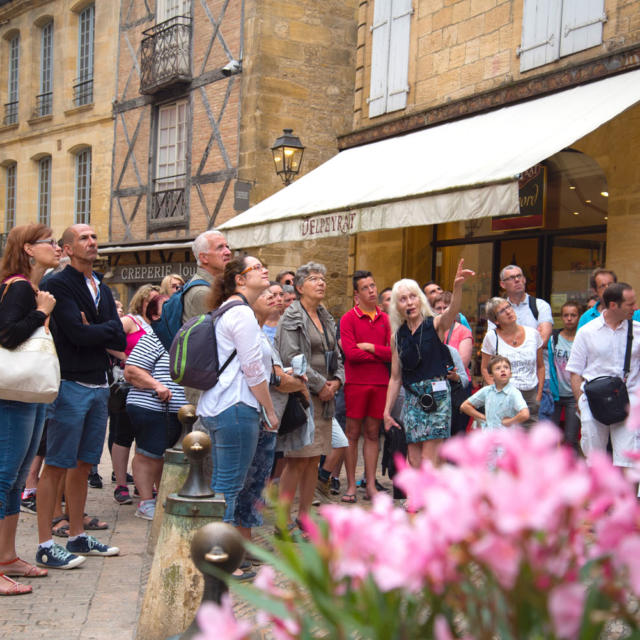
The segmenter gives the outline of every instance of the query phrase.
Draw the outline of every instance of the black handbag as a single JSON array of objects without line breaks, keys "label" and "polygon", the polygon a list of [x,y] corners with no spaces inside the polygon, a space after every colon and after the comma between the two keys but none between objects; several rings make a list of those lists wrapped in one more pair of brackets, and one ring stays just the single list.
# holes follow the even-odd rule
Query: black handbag
[{"label": "black handbag", "polygon": [[123,380],[117,380],[111,384],[108,402],[108,411],[112,413],[124,413],[126,410],[127,397],[132,385]]},{"label": "black handbag", "polygon": [[602,424],[609,425],[625,421],[629,413],[629,398],[626,383],[627,377],[630,370],[631,348],[633,337],[633,321],[628,319],[628,327],[624,366],[623,378],[616,376],[600,376],[584,383],[584,391],[593,417]]},{"label": "black handbag", "polygon": [[286,435],[306,425],[307,421],[307,413],[300,400],[299,396],[300,392],[295,392],[289,394],[285,410],[282,416],[278,430],[278,435]]}]

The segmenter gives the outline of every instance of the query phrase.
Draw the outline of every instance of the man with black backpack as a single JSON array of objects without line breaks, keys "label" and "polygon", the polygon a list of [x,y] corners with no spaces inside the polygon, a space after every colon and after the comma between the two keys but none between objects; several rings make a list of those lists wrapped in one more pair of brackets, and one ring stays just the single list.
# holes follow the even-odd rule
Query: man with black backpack
[{"label": "man with black backpack", "polygon": [[[538,413],[538,420],[550,420],[554,409],[554,403],[550,388],[550,379],[547,346],[553,327],[553,317],[551,308],[548,302],[530,295],[526,291],[526,279],[521,268],[512,264],[504,267],[500,273],[500,284],[506,293],[506,298],[511,304],[516,314],[518,324],[531,327],[538,330],[543,340],[543,356],[545,368],[545,383]],[[488,320],[488,330],[495,329],[495,325]]]}]

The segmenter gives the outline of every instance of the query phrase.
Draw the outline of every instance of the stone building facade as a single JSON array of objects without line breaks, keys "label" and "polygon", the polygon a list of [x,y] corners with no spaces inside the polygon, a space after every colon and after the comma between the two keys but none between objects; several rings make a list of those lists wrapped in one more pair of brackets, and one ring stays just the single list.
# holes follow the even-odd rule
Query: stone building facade
[{"label": "stone building facade", "polygon": [[[121,0],[118,34],[117,88],[114,106],[114,157],[111,193],[109,244],[102,253],[110,259],[112,282],[126,298],[137,285],[173,270],[187,276],[195,269],[189,243],[198,233],[218,225],[283,186],[275,172],[270,148],[284,128],[292,128],[306,147],[301,171],[306,173],[336,153],[336,134],[351,129],[356,42],[357,0],[298,1],[272,0],[201,1],[181,0]],[[273,275],[283,268],[297,265],[301,256],[282,247],[266,247],[259,255],[270,267]],[[344,238],[336,268],[342,278],[346,274],[348,241]],[[255,253],[260,249],[245,247]]]},{"label": "stone building facade", "polygon": [[[390,198],[353,198],[357,189],[366,194],[363,184],[340,179],[333,167],[339,166],[348,175],[349,160],[330,160],[316,176],[331,176],[325,187],[340,189],[344,196],[314,210],[303,198],[285,197],[277,193],[228,223],[227,232],[237,242],[255,236],[250,229],[278,225],[283,229],[277,245],[300,235],[300,223],[343,213],[357,221],[349,228],[317,234],[332,239],[337,248],[348,237],[349,272],[359,267],[373,270],[380,286],[388,286],[401,277],[411,277],[421,282],[434,278],[449,287],[457,260],[462,257],[481,274],[465,292],[464,312],[477,326],[479,336],[483,331],[482,302],[498,292],[499,266],[517,261],[527,273],[530,292],[551,300],[556,315],[563,301],[573,297],[585,302],[589,294],[588,274],[593,267],[605,264],[636,287],[640,287],[640,267],[635,259],[635,240],[640,230],[640,96],[636,96],[640,63],[640,5],[634,0],[361,0],[358,4],[356,59],[351,131],[338,136],[338,149],[354,159],[382,153],[409,146],[411,137],[430,131],[444,140],[444,147],[427,147],[405,160],[413,165],[397,175],[402,182],[420,173],[420,153],[429,160],[446,149],[438,174],[455,167],[455,148],[464,149],[466,141],[446,138],[456,123],[481,127],[499,110],[532,105],[554,96],[567,103],[562,112],[522,126],[523,133],[532,126],[539,127],[542,139],[548,126],[563,118],[572,124],[570,91],[617,78],[622,107],[531,166],[518,168],[520,184],[513,183],[514,202],[527,203],[526,187],[535,174],[539,191],[538,210],[524,222],[522,207],[503,212],[487,210],[483,218],[453,207],[431,223],[424,217],[412,219],[416,198],[420,198],[425,212],[439,196],[465,194],[475,185],[463,182],[447,184],[442,192],[408,191]],[[488,143],[486,155],[478,157],[477,164],[499,164]],[[378,228],[359,226],[357,220],[367,214],[379,221]],[[311,174],[299,183],[317,188],[322,181]],[[512,144],[513,159],[527,150],[519,147],[517,131]],[[302,251],[306,241],[292,243]]]},{"label": "stone building facade", "polygon": [[57,238],[66,227],[76,222],[91,222],[102,241],[107,240],[113,129],[112,111],[113,81],[112,65],[116,54],[116,44],[112,36],[117,24],[118,10],[114,3],[83,0],[9,0],[0,4],[0,102],[3,106],[0,123],[0,222],[3,239],[13,226],[38,221],[51,225]]}]

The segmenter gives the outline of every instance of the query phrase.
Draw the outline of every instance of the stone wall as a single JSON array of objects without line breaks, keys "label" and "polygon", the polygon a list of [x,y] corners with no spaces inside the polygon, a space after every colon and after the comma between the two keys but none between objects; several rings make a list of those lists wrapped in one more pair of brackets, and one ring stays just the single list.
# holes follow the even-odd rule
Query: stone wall
[{"label": "stone wall", "polygon": [[[19,109],[17,125],[0,126],[0,165],[17,162],[16,225],[37,221],[38,187],[38,160],[45,155],[51,155],[51,225],[57,238],[74,220],[75,192],[75,153],[83,147],[92,147],[91,223],[102,240],[107,238],[113,131],[111,108],[114,85],[113,63],[116,53],[116,42],[112,34],[117,30],[118,2],[95,2],[95,25],[94,86],[93,103],[79,107],[73,104],[73,86],[77,77],[78,13],[90,3],[73,0],[42,0],[31,2],[15,0],[0,9],[0,105],[7,102],[8,47],[6,38],[20,32],[19,87]],[[44,117],[34,117],[36,98],[40,91],[40,26],[52,18],[54,23],[53,42],[53,91],[52,114]],[[4,230],[6,200],[6,177],[0,169],[0,227]]]},{"label": "stone wall", "polygon": [[371,34],[369,28],[373,19],[373,0],[361,0],[359,14],[357,76],[354,110],[354,129],[372,126],[446,103],[512,84],[519,80],[534,77],[556,70],[570,68],[582,62],[603,56],[640,42],[640,15],[637,0],[605,0],[605,10],[608,18],[603,27],[603,41],[601,45],[567,56],[549,64],[521,73],[520,60],[515,52],[521,43],[523,0],[413,0],[414,13],[412,17],[409,70],[409,92],[406,110],[369,119],[367,105],[371,67]]}]

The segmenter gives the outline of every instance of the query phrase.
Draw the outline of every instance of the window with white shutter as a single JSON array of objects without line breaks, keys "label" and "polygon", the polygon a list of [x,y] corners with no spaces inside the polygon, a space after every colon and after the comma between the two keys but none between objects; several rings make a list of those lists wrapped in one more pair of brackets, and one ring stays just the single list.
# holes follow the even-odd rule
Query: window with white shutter
[{"label": "window with white shutter", "polygon": [[520,58],[520,71],[526,71],[547,64],[564,56],[601,44],[602,40],[602,25],[606,20],[604,9],[604,0],[524,0],[523,10],[522,41],[517,51]]},{"label": "window with white shutter", "polygon": [[563,0],[562,13],[562,28],[560,42],[560,57],[564,56],[596,46],[602,43],[602,37],[603,23],[607,21],[604,6],[604,0]]},{"label": "window with white shutter", "polygon": [[408,82],[409,49],[410,41],[410,26],[412,11],[412,0],[375,0],[373,24],[371,28],[372,36],[372,46],[369,106],[369,117],[375,116],[405,108],[409,89]]}]

